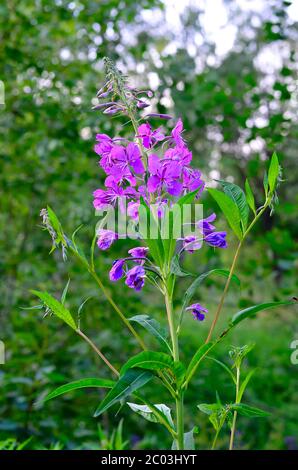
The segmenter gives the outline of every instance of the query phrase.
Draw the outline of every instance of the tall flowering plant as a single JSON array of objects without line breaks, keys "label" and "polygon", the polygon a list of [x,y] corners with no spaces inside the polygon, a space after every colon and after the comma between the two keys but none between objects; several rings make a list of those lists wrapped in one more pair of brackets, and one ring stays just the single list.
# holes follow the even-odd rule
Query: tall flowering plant
[{"label": "tall flowering plant", "polygon": [[[223,191],[206,187],[200,171],[192,166],[192,153],[185,142],[181,118],[175,122],[170,133],[166,133],[162,127],[152,128],[149,119],[171,120],[171,116],[163,114],[147,114],[139,119],[138,112],[144,113],[152,94],[150,90],[139,90],[129,87],[126,79],[109,59],[105,59],[106,81],[98,93],[99,104],[94,107],[107,115],[125,115],[132,126],[133,134],[131,140],[100,134],[96,135],[95,151],[99,158],[99,165],[105,174],[104,186],[94,190],[94,207],[98,213],[113,212],[116,207],[121,215],[125,214],[134,229],[135,246],[114,262],[110,269],[109,276],[111,282],[124,282],[126,288],[135,290],[137,296],[147,282],[153,285],[163,297],[167,322],[167,330],[156,319],[144,314],[129,318],[129,312],[123,313],[115,299],[111,295],[96,270],[94,258],[100,255],[97,250],[107,250],[124,235],[119,228],[98,225],[92,242],[90,260],[77,247],[75,232],[71,238],[67,237],[56,215],[50,207],[42,210],[43,225],[51,235],[54,249],[61,246],[64,257],[69,250],[91,275],[116,313],[133,335],[142,351],[130,358],[119,371],[85,333],[65,305],[68,285],[64,290],[60,301],[46,292],[32,291],[42,302],[42,307],[59,317],[93,348],[113,374],[113,380],[89,378],[67,384],[51,392],[46,401],[74,389],[85,387],[100,387],[110,389],[94,413],[97,418],[118,402],[126,402],[130,409],[149,421],[160,423],[171,435],[174,449],[194,449],[193,431],[184,429],[184,399],[189,383],[200,365],[223,338],[242,321],[260,311],[283,305],[291,304],[292,300],[264,303],[252,306],[234,314],[224,330],[215,335],[216,326],[231,282],[241,283],[234,272],[243,243],[254,226],[268,207],[272,211],[277,201],[276,191],[281,180],[281,170],[276,153],[272,156],[268,171],[264,179],[264,203],[257,209],[249,181],[245,181],[245,192],[235,184],[219,181]],[[173,311],[173,297],[179,276],[190,276],[181,266],[182,255],[190,256],[200,250],[203,244],[216,249],[227,249],[227,232],[217,230],[214,224],[216,217],[215,213],[193,220],[188,209],[190,205],[198,207],[206,190],[213,197],[224,214],[239,242],[229,270],[216,269],[196,275],[185,292],[179,314]],[[237,414],[248,416],[265,416],[265,412],[240,402],[245,388],[240,389],[240,364],[249,347],[232,352],[237,374],[230,373],[236,386],[236,403],[198,404],[199,409],[208,414],[216,432],[216,439],[225,421],[231,426],[230,449],[233,445]],[[180,359],[179,339],[184,317],[192,313],[195,322],[203,322],[208,315],[212,320],[206,340],[185,363]],[[206,277],[220,274],[227,279],[215,313],[210,311],[196,300],[196,291]],[[150,381],[159,381],[168,392],[170,405],[153,403],[140,389]],[[159,350],[147,350],[146,341],[140,333],[142,327],[158,341]],[[135,402],[126,401],[131,396]]]}]

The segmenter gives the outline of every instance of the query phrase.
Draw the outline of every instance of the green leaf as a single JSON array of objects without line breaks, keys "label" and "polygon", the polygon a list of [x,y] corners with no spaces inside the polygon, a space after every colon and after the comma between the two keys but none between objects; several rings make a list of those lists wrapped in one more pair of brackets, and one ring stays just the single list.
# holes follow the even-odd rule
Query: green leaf
[{"label": "green leaf", "polygon": [[47,307],[59,318],[69,325],[72,329],[77,330],[77,327],[73,318],[69,310],[64,307],[64,305],[55,298],[48,293],[46,292],[42,292],[34,290],[31,290],[31,294],[32,293],[38,297],[43,303]]},{"label": "green leaf", "polygon": [[116,382],[110,380],[94,378],[87,378],[71,382],[67,384],[60,386],[48,394],[42,401],[46,402],[47,401],[69,392],[75,390],[79,389],[92,387],[105,388],[112,388]]},{"label": "green leaf", "polygon": [[113,405],[119,401],[124,399],[135,391],[142,387],[155,376],[149,371],[145,371],[141,369],[136,368],[134,369],[129,369],[125,374],[121,376],[112,389],[101,403],[95,412],[94,417],[96,417],[100,415],[107,410]]},{"label": "green leaf", "polygon": [[70,279],[68,279],[68,281],[63,291],[61,298],[61,303],[64,305],[66,298],[66,297],[68,290],[70,282]]},{"label": "green leaf", "polygon": [[215,358],[207,356],[206,359],[212,360],[213,361],[219,365],[229,374],[232,379],[232,380],[236,385],[236,378],[232,372],[227,365],[222,362],[219,360]]},{"label": "green leaf", "polygon": [[164,369],[169,369],[174,370],[174,362],[170,355],[161,352],[149,351],[144,351],[131,358],[125,363],[121,369],[121,375],[125,373],[129,369],[137,367],[143,369],[152,370],[152,371]]},{"label": "green leaf", "polygon": [[222,180],[217,180],[222,186],[224,191],[237,206],[239,211],[243,232],[244,232],[247,226],[249,210],[249,207],[245,195],[244,191],[237,185],[229,182],[226,182]]},{"label": "green leaf", "polygon": [[52,226],[58,235],[63,235],[63,232],[61,224],[58,218],[55,213],[51,208],[52,207],[48,206],[47,207],[48,216]]},{"label": "green leaf", "polygon": [[268,172],[268,182],[271,193],[273,193],[276,187],[277,181],[279,174],[280,168],[278,158],[276,153],[274,152],[271,158],[271,159]]},{"label": "green leaf", "polygon": [[177,382],[178,387],[179,386],[183,383],[185,379],[186,371],[184,364],[180,361],[176,361],[175,363],[174,361],[174,374],[176,378]]},{"label": "green leaf", "polygon": [[182,277],[193,276],[193,274],[186,271],[180,266],[179,259],[179,255],[177,254],[172,258],[170,268],[171,273],[177,276]]},{"label": "green leaf", "polygon": [[236,313],[232,318],[231,321],[231,326],[235,326],[236,325],[245,319],[251,316],[260,311],[261,311],[277,307],[282,306],[290,305],[296,303],[293,301],[276,301],[278,302],[273,302],[263,303],[249,307]]},{"label": "green leaf", "polygon": [[234,411],[237,411],[240,415],[253,418],[256,417],[266,417],[271,415],[267,412],[262,410],[245,404],[236,403],[231,405],[231,409]]},{"label": "green leaf", "polygon": [[[194,427],[191,431],[184,433],[184,450],[195,450],[194,434],[197,434],[198,432],[198,428],[196,427]],[[174,442],[173,440],[172,450],[177,450],[177,444],[176,439]]]},{"label": "green leaf", "polygon": [[160,344],[165,347],[171,352],[171,348],[167,340],[168,335],[166,329],[161,326],[158,321],[149,317],[148,315],[136,315],[138,316],[131,317],[128,321],[135,322],[136,322],[142,326],[157,339]]},{"label": "green leaf", "polygon": [[256,215],[256,211],[255,202],[254,196],[248,180],[247,178],[245,182],[246,199],[248,204],[254,215]]},{"label": "green leaf", "polygon": [[247,375],[241,385],[238,394],[238,400],[241,401],[245,390],[250,380],[254,373],[255,373],[256,369],[252,369]]},{"label": "green leaf", "polygon": [[237,204],[226,194],[216,189],[210,188],[209,187],[208,191],[215,200],[224,214],[230,226],[235,234],[240,241],[242,238],[242,233],[240,221],[240,213]]},{"label": "green leaf", "polygon": [[146,405],[141,405],[133,403],[127,402],[127,405],[135,412],[143,417],[147,420],[156,423],[160,422],[157,415],[154,413],[154,409],[157,409],[158,412],[162,414],[164,418],[173,429],[174,425],[171,414],[171,409],[167,406],[164,404],[156,404],[152,405],[152,408]]},{"label": "green leaf", "polygon": [[196,370],[201,361],[205,358],[208,353],[217,343],[216,341],[211,341],[211,342],[201,345],[191,360],[186,372],[186,380],[187,384],[188,382]]},{"label": "green leaf", "polygon": [[211,415],[214,413],[218,412],[222,407],[222,405],[218,403],[210,404],[203,403],[198,405],[197,406],[201,412],[210,416]]},{"label": "green leaf", "polygon": [[263,183],[263,185],[266,197],[267,197],[269,187],[268,180],[268,175],[266,171],[264,174]]},{"label": "green leaf", "polygon": [[[228,277],[230,272],[228,270],[218,269],[214,269],[207,272],[203,273],[197,277],[186,291],[184,295],[182,307],[182,311],[185,309],[190,302],[196,290],[206,277],[208,277],[213,274],[217,274],[226,277]],[[231,280],[237,284],[239,286],[240,286],[240,282],[239,278],[235,275],[233,273]]]}]

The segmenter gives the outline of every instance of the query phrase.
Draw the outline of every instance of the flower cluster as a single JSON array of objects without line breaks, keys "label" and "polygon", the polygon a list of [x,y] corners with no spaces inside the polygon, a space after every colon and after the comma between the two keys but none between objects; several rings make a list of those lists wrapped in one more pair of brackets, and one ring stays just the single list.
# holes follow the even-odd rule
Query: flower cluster
[{"label": "flower cluster", "polygon": [[[197,191],[196,198],[200,197],[205,185],[200,171],[191,167],[192,153],[188,148],[183,137],[183,125],[180,118],[168,136],[161,127],[154,130],[147,121],[139,126],[132,142],[122,138],[112,138],[105,134],[97,134],[94,150],[100,158],[99,163],[106,175],[105,188],[94,190],[94,209],[105,209],[107,205],[115,207],[117,205],[121,211],[127,211],[127,215],[134,220],[138,220],[141,198],[149,207],[153,204],[158,207],[157,216],[162,217],[166,207],[171,207],[175,200],[188,193]],[[148,247],[138,247],[129,250],[129,257],[119,259],[114,262],[109,275],[111,281],[116,281],[125,277],[125,284],[139,292],[144,286],[148,264]],[[182,240],[182,250],[192,253],[200,248],[204,242],[211,247],[227,248],[226,232],[217,232],[213,224],[216,215],[212,214],[208,217],[195,223],[200,236],[194,235],[185,236]],[[121,236],[111,230],[99,229],[97,246],[102,250],[106,250]],[[202,321],[207,310],[198,304],[194,304],[186,310],[191,310],[196,319]],[[170,117],[165,114],[165,120]]]},{"label": "flower cluster", "polygon": [[[128,287],[139,291],[143,288],[145,280],[145,270],[143,266],[146,260],[147,253],[149,251],[147,247],[137,247],[128,251],[130,257],[119,259],[114,262],[109,275],[111,281],[117,281],[124,276],[126,277],[125,283]],[[129,269],[126,269],[127,263],[132,262],[136,265]]]},{"label": "flower cluster", "polygon": [[[190,167],[192,156],[182,137],[183,126],[180,118],[169,136],[165,136],[161,128],[153,130],[148,122],[139,126],[136,140],[139,140],[139,145],[135,142],[128,142],[124,139],[113,139],[105,134],[97,134],[96,139],[95,152],[101,157],[99,163],[106,174],[105,189],[97,189],[94,193],[94,208],[103,210],[108,204],[114,206],[118,203],[124,207],[124,200],[127,204],[128,214],[133,218],[137,217],[137,211],[141,196],[147,203],[154,198],[155,203],[165,204],[170,197],[178,197],[189,192],[198,190],[198,198],[205,187],[199,171]],[[140,147],[148,154],[148,165],[145,169]],[[165,149],[160,157],[156,150],[157,144],[162,142]]]}]

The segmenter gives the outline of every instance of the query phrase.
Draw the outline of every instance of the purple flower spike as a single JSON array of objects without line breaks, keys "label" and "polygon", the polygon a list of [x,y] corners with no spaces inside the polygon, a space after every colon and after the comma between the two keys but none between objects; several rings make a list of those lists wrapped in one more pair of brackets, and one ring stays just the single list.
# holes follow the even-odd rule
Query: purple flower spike
[{"label": "purple flower spike", "polygon": [[186,308],[187,312],[189,309],[192,313],[195,319],[199,321],[203,321],[205,318],[205,313],[208,313],[208,309],[207,309],[203,307],[198,303],[195,303]]},{"label": "purple flower spike", "polygon": [[102,229],[101,228],[98,232],[98,239],[97,243],[98,247],[102,250],[107,250],[113,243],[115,241],[118,239],[118,234],[110,230]]},{"label": "purple flower spike", "polygon": [[120,260],[115,260],[111,269],[109,275],[110,280],[114,282],[117,281],[123,277],[124,273],[124,272],[123,268],[126,260],[124,259],[118,259]]},{"label": "purple flower spike", "polygon": [[205,237],[205,241],[208,245],[219,248],[227,248],[228,245],[227,244],[226,237],[227,233],[225,232],[214,232],[209,234]]},{"label": "purple flower spike", "polygon": [[138,265],[129,270],[126,274],[126,280],[125,282],[128,287],[137,290],[135,291],[139,291],[143,288],[145,281],[144,282],[145,275],[145,271],[143,267],[139,265]]}]

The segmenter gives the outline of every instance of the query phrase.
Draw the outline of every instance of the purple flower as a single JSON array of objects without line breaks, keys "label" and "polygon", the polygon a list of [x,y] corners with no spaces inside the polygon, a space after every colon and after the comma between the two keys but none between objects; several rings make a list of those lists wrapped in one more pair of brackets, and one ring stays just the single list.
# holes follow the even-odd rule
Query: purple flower
[{"label": "purple flower", "polygon": [[143,267],[139,265],[138,265],[130,269],[126,274],[126,279],[125,284],[130,288],[132,288],[136,290],[136,291],[140,291],[143,287],[144,285],[145,271]]},{"label": "purple flower", "polygon": [[177,163],[170,160],[162,160],[156,155],[152,153],[149,157],[148,164],[149,171],[151,175],[148,180],[147,185],[149,193],[157,192],[161,192],[165,188],[170,195],[177,196],[181,194],[183,188],[182,183],[178,180],[181,174],[181,168]]},{"label": "purple flower", "polygon": [[113,243],[115,241],[118,239],[118,234],[110,230],[102,229],[101,228],[98,232],[99,237],[98,238],[97,243],[98,247],[102,250],[107,250]]},{"label": "purple flower", "polygon": [[213,212],[210,216],[204,219],[202,219],[197,222],[197,226],[203,235],[205,235],[205,236],[215,231],[215,227],[209,222],[213,222],[216,218],[216,214],[214,213]]},{"label": "purple flower", "polygon": [[185,167],[183,170],[183,188],[188,191],[192,192],[199,189],[197,197],[199,197],[201,194],[205,186],[204,182],[201,178],[201,172],[198,170],[190,168]]},{"label": "purple flower", "polygon": [[228,245],[227,244],[226,237],[227,233],[225,232],[213,232],[209,234],[204,238],[204,239],[207,244],[214,247],[223,248],[227,248]]},{"label": "purple flower", "polygon": [[186,308],[187,312],[189,309],[192,313],[195,319],[199,321],[203,321],[205,318],[205,313],[208,313],[208,309],[207,309],[203,307],[198,303],[195,303]]},{"label": "purple flower", "polygon": [[132,188],[123,189],[123,188],[119,186],[113,181],[105,182],[109,184],[106,190],[99,189],[95,190],[93,194],[94,198],[93,204],[96,209],[104,209],[107,205],[111,205],[115,206],[118,200],[123,204],[124,200],[128,197],[132,198],[136,196],[136,191]]},{"label": "purple flower", "polygon": [[174,128],[171,133],[171,135],[173,139],[177,146],[184,146],[185,144],[183,139],[181,136],[181,135],[183,131],[183,124],[181,118],[179,118]]},{"label": "purple flower", "polygon": [[103,156],[107,154],[109,154],[113,147],[113,141],[108,135],[104,134],[97,134],[96,136],[96,140],[97,142],[94,147],[94,151],[99,155]]},{"label": "purple flower", "polygon": [[125,259],[118,259],[120,260],[115,260],[111,269],[109,273],[109,276],[110,280],[114,282],[119,280],[119,279],[123,277],[124,273],[124,272],[123,268],[126,261]]},{"label": "purple flower", "polygon": [[148,253],[149,249],[148,247],[144,247],[140,246],[142,247],[136,247],[129,250],[128,251],[128,252],[132,258],[139,258],[134,261],[139,264],[143,264]]},{"label": "purple flower", "polygon": [[202,240],[199,240],[196,236],[192,235],[188,236],[186,236],[183,240],[183,250],[187,251],[190,253],[192,253],[202,247]]},{"label": "purple flower", "polygon": [[127,212],[128,216],[132,218],[134,220],[138,220],[139,215],[139,211],[140,203],[138,202],[129,202],[127,208]]},{"label": "purple flower", "polygon": [[143,146],[148,149],[149,149],[158,142],[163,140],[166,138],[165,137],[160,128],[159,128],[155,130],[153,132],[149,123],[145,123],[138,127],[138,133],[137,137],[140,137],[142,140]]}]

